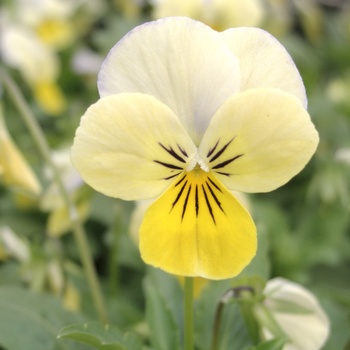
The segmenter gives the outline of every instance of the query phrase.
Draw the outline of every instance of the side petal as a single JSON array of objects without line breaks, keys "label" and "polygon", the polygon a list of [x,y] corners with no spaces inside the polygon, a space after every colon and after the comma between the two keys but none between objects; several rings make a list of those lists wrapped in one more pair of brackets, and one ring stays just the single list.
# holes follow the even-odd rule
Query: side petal
[{"label": "side petal", "polygon": [[295,95],[302,103],[306,109],[307,104],[307,100],[304,86],[299,73],[291,57],[281,43],[266,31],[258,28],[232,28],[221,33],[222,38],[226,41],[227,45],[238,58],[240,62],[241,76],[241,91],[253,88],[277,88]]},{"label": "side petal", "polygon": [[170,273],[182,276],[198,276],[210,279],[223,279],[235,276],[249,263],[256,253],[257,242],[256,237],[256,228],[249,214],[236,199],[213,175],[199,170],[184,173],[173,186],[152,204],[146,213],[140,231],[140,249],[143,260],[149,264],[162,269]]},{"label": "side petal", "polygon": [[243,192],[266,192],[274,190],[287,182],[304,168],[317,148],[319,138],[308,114],[298,99],[291,95],[276,89],[256,89],[243,92],[232,97],[221,107],[213,118],[204,136],[199,149],[199,153],[219,179],[231,190]]},{"label": "side petal", "polygon": [[201,23],[184,17],[173,17],[147,23],[137,27],[128,34],[112,48],[101,68],[98,79],[99,95],[104,96],[125,92],[139,92],[152,95],[170,107],[179,118],[197,145],[201,137],[206,129],[210,119],[221,104],[231,95],[239,90],[240,81],[238,60],[224,42],[218,33]]},{"label": "side petal", "polygon": [[81,120],[81,124],[77,130],[71,154],[73,164],[87,183],[95,189],[109,196],[130,200],[149,198],[160,195],[182,171],[188,158],[195,152],[196,148],[177,118],[170,109],[152,96],[140,94],[119,94],[103,98],[89,108]]}]

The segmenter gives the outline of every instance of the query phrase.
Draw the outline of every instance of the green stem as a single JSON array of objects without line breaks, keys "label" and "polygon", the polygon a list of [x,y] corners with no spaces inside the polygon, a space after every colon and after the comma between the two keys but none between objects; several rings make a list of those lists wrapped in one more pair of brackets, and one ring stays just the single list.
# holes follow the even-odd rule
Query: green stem
[{"label": "green stem", "polygon": [[216,350],[218,349],[219,335],[220,326],[221,324],[222,314],[224,307],[225,303],[221,301],[220,301],[216,310],[215,318],[214,322],[213,335],[212,339],[211,350]]},{"label": "green stem", "polygon": [[[216,310],[213,329],[213,333],[211,346],[211,350],[217,350],[219,347],[219,336],[221,325],[222,319],[222,315],[224,310],[224,306],[232,300],[240,298],[242,293],[248,292],[254,294],[254,290],[249,286],[238,286],[240,287],[231,288],[224,293],[220,299]],[[252,326],[249,323],[248,326]],[[250,330],[249,328],[249,333],[251,333]],[[246,308],[243,309],[246,311]],[[248,320],[251,321],[251,319]]]},{"label": "green stem", "polygon": [[231,299],[236,297],[236,291],[233,287],[223,294],[218,303],[218,304],[215,315],[213,330],[213,334],[211,346],[211,350],[217,350],[219,345],[219,336],[222,318],[222,316],[225,304],[227,304]]},{"label": "green stem", "polygon": [[193,321],[194,323],[193,314],[193,277],[185,277],[184,290],[184,346],[185,350],[194,350],[194,330]]},{"label": "green stem", "polygon": [[101,287],[100,286],[95,268],[92,261],[92,258],[85,231],[80,221],[76,208],[65,187],[59,172],[51,157],[51,152],[45,137],[36,119],[20,91],[18,87],[10,76],[4,70],[0,68],[0,78],[21,115],[22,118],[30,132],[44,160],[51,170],[69,214],[73,229],[75,239],[86,276],[92,295],[93,302],[94,302],[97,314],[102,322],[107,323],[108,321],[106,309]]},{"label": "green stem", "polygon": [[109,263],[108,273],[109,271],[109,293],[111,297],[116,296],[119,291],[119,267],[118,263],[119,247],[119,232],[121,232],[120,221],[121,221],[120,214],[118,215],[121,211],[117,209],[116,203],[113,208],[114,214],[114,221],[112,226],[110,248],[109,259],[108,263]]}]

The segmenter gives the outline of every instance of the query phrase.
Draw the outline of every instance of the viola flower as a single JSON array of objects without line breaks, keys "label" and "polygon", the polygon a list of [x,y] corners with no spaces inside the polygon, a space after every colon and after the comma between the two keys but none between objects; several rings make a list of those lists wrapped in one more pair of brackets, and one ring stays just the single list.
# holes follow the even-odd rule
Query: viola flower
[{"label": "viola flower", "polygon": [[211,279],[229,278],[238,274],[254,257],[257,247],[256,228],[250,215],[230,191],[249,192],[268,192],[280,187],[302,170],[315,151],[318,143],[318,135],[306,110],[306,94],[301,78],[291,58],[280,43],[263,30],[252,28],[235,28],[220,33],[199,22],[182,17],[174,17],[147,23],[132,30],[111,50],[100,70],[98,84],[101,99],[86,111],[77,130],[72,150],[72,161],[84,180],[95,189],[109,196],[129,200],[157,198],[146,212],[140,230],[140,252],[145,262],[173,274],[185,276],[199,276]]}]

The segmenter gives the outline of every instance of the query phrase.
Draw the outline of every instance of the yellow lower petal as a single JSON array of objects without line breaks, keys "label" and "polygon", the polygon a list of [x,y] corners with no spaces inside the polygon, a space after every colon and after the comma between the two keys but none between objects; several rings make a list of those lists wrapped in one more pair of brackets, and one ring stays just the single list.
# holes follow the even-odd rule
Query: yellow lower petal
[{"label": "yellow lower petal", "polygon": [[150,207],[146,213],[140,229],[140,249],[143,260],[147,263],[171,273],[182,276],[199,276],[211,279],[219,279],[230,278],[239,274],[255,255],[257,246],[256,233],[256,228],[249,214],[229,191],[211,174],[196,168],[192,171],[182,173],[170,188],[157,200]]}]

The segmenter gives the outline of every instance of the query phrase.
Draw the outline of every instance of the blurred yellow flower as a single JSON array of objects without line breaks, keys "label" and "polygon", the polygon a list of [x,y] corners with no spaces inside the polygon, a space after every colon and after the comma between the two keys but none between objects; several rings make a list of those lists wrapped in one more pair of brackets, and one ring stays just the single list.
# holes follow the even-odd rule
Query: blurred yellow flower
[{"label": "blurred yellow flower", "polygon": [[79,291],[72,282],[68,281],[65,288],[63,299],[63,303],[65,308],[71,311],[79,311],[80,309],[81,297]]},{"label": "blurred yellow flower", "polygon": [[291,58],[282,45],[265,31],[254,28],[235,28],[220,33],[199,22],[181,16],[148,23],[136,28],[125,36],[111,51],[101,67],[98,84],[101,99],[87,110],[77,131],[72,150],[72,162],[86,182],[95,189],[107,195],[126,200],[138,200],[158,197],[146,212],[140,231],[140,252],[145,262],[175,275],[221,279],[235,276],[249,263],[256,253],[256,228],[249,214],[230,191],[249,192],[268,192],[282,186],[303,169],[315,151],[318,143],[318,135],[306,110],[306,94],[301,78]]},{"label": "blurred yellow flower", "polygon": [[56,50],[61,49],[71,44],[74,40],[76,36],[76,32],[73,25],[72,17],[81,3],[81,0],[77,1],[55,0],[14,0],[16,11],[16,20],[25,26],[34,33],[43,44]]},{"label": "blurred yellow flower", "polygon": [[24,191],[37,196],[41,191],[41,186],[33,172],[22,154],[13,141],[7,130],[2,114],[1,105],[0,108],[0,181],[5,185],[14,189]]},{"label": "blurred yellow flower", "polygon": [[153,17],[156,19],[173,16],[186,16],[200,21],[208,25],[214,29],[220,31],[233,27],[248,26],[259,26],[261,23],[264,16],[264,8],[261,0],[246,0],[244,1],[238,0],[179,0],[175,1],[169,0],[154,0],[152,3],[154,8],[153,11]]},{"label": "blurred yellow flower", "polygon": [[65,110],[66,106],[66,100],[59,85],[53,81],[47,80],[38,80],[33,83],[33,89],[34,95],[37,101],[47,113],[54,115],[60,114],[61,112]]},{"label": "blurred yellow flower", "polygon": [[43,42],[49,46],[57,48],[61,48],[67,46],[74,40],[75,36],[74,28],[70,22],[62,20],[47,19],[41,23],[36,29],[37,33],[39,37]]},{"label": "blurred yellow flower", "polygon": [[34,33],[29,30],[24,26],[9,24],[5,27],[2,33],[1,48],[2,54],[5,64],[16,69],[18,69],[28,84],[33,90],[38,102],[45,112],[54,115],[62,113],[65,108],[66,104],[63,93],[57,83],[59,72],[59,62],[53,51],[46,46],[36,37]]},{"label": "blurred yellow flower", "polygon": [[293,25],[297,22],[302,28],[309,40],[314,41],[322,38],[322,34],[324,23],[323,13],[319,2],[314,0],[264,0],[265,14],[266,15],[263,27],[270,32],[278,37],[280,37],[288,33],[293,29]]},{"label": "blurred yellow flower", "polygon": [[[18,69],[33,92],[34,97],[42,109],[47,113],[54,116],[62,114],[66,108],[66,99],[58,82],[61,66],[61,59],[57,53],[73,44],[79,35],[85,32],[93,18],[100,14],[104,8],[103,3],[97,0],[80,0],[76,1],[58,0],[15,0],[1,11],[1,34],[0,49],[4,63],[10,67]],[[84,17],[77,16],[79,11]]]},{"label": "blurred yellow flower", "polygon": [[[283,348],[283,350],[318,350],[322,348],[329,335],[330,324],[327,316],[316,298],[312,293],[302,286],[298,284],[282,278],[275,278],[267,282],[264,292],[266,297],[265,304],[283,331],[290,340]],[[267,339],[272,339],[275,335],[265,326],[262,331]]]}]

